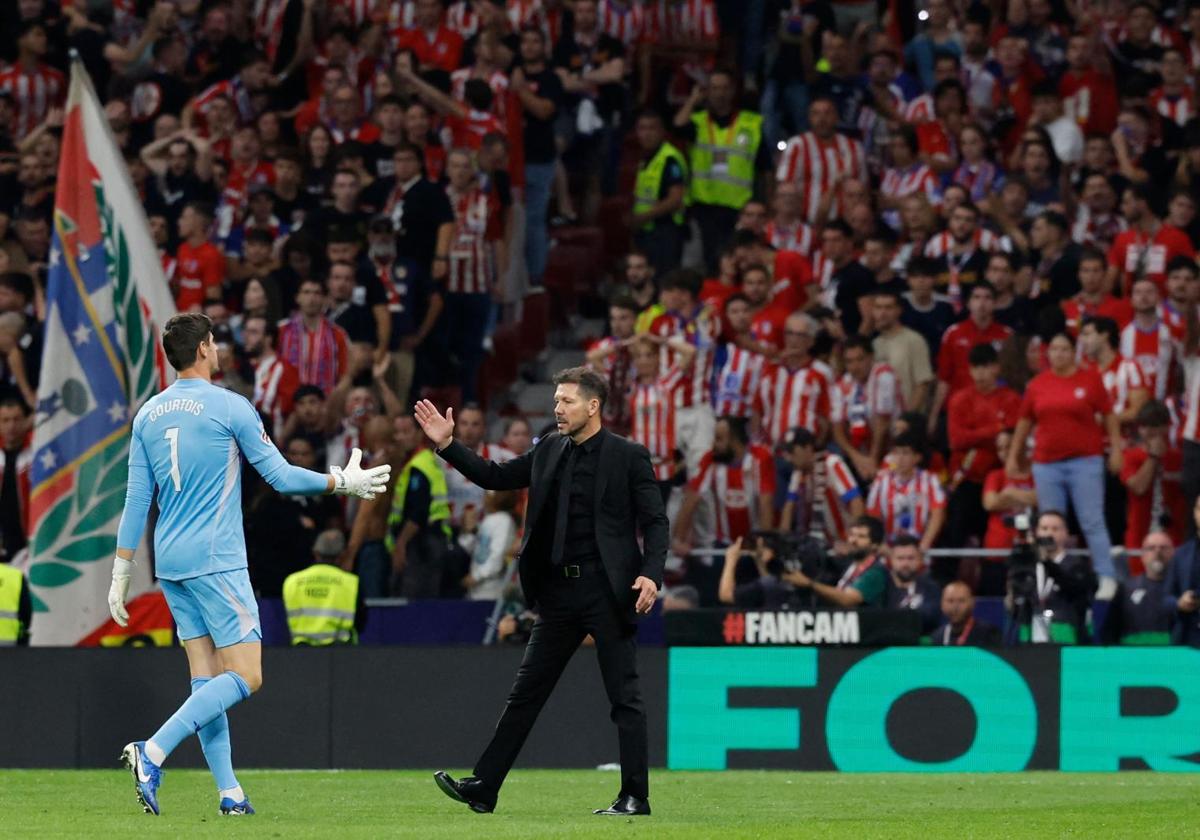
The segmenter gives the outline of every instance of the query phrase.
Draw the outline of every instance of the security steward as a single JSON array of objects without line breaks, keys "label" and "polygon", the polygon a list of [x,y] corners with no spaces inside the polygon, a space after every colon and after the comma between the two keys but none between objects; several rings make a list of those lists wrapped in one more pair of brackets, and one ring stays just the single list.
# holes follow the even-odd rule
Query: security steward
[{"label": "security steward", "polygon": [[31,598],[22,571],[10,565],[0,563],[0,647],[11,646],[24,646],[29,644],[29,630],[32,614]]},{"label": "security steward", "polygon": [[340,568],[335,564],[345,549],[345,538],[339,530],[327,530],[318,535],[313,548],[314,563],[307,568],[289,575],[284,581],[282,593],[293,645],[321,646],[355,644],[365,624],[366,614],[357,576]]},{"label": "security steward", "polygon": [[641,154],[636,178],[632,222],[636,247],[644,252],[650,263],[660,275],[676,268],[680,265],[685,238],[685,204],[687,185],[687,164],[680,150],[667,141],[662,116],[655,111],[643,111],[635,123],[635,131]]},{"label": "security steward", "polygon": [[[763,118],[758,112],[736,109],[738,93],[735,71],[727,68],[713,70],[706,88],[697,86],[674,117],[673,128],[681,137],[690,141],[690,181],[687,199],[691,216],[699,228],[706,267],[710,275],[717,273],[719,256],[736,226],[740,211],[755,195],[757,173],[772,172],[769,150],[763,145]],[[703,110],[695,111],[702,101],[708,106]]]},{"label": "security steward", "polygon": [[404,598],[435,598],[440,596],[445,566],[450,552],[451,531],[450,527],[451,511],[445,474],[434,454],[423,444],[424,436],[411,415],[401,415],[395,419],[395,440],[397,448],[403,453],[404,465],[396,480],[391,509],[387,522],[385,545],[392,558],[394,578],[398,578],[399,585],[392,584]]}]

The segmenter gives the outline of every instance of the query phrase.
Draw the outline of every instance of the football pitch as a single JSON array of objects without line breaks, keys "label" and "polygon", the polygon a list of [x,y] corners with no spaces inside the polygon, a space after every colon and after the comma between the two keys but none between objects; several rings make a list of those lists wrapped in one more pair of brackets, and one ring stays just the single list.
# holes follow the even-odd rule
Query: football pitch
[{"label": "football pitch", "polygon": [[894,775],[809,774],[781,771],[651,772],[653,817],[628,819],[591,816],[590,809],[607,805],[619,785],[617,773],[598,771],[515,771],[508,780],[495,815],[477,815],[439,793],[427,771],[244,771],[238,776],[259,813],[252,817],[219,817],[210,777],[202,771],[168,769],[159,799],[164,813],[158,818],[140,813],[127,771],[0,771],[0,837],[177,838],[203,837],[424,838],[671,838],[917,837],[922,838],[1195,837],[1200,810],[1200,780],[1186,775],[1061,773]]}]

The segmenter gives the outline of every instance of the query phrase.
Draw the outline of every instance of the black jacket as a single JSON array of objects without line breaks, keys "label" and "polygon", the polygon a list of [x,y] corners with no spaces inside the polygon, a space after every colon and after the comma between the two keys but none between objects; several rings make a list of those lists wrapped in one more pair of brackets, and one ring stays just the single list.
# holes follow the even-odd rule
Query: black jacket
[{"label": "black jacket", "polygon": [[[646,448],[602,429],[595,489],[596,541],[606,574],[622,613],[631,620],[636,619],[633,582],[639,575],[651,579],[660,589],[668,545],[668,521]],[[542,517],[558,466],[570,440],[555,432],[544,438],[530,451],[503,464],[487,461],[455,440],[438,454],[471,481],[484,489],[499,490],[530,488],[522,544],[518,560],[522,587],[529,605],[536,604],[544,566],[549,563],[554,522]],[[644,547],[639,548],[637,537],[640,528]]]}]

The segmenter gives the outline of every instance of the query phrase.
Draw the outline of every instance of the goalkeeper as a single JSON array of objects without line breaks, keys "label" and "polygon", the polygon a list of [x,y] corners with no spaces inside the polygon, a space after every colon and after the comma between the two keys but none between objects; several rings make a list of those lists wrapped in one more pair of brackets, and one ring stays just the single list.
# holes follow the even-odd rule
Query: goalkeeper
[{"label": "goalkeeper", "polygon": [[241,518],[241,456],[245,457],[274,489],[282,493],[311,495],[333,493],[370,499],[387,487],[391,466],[360,467],[361,451],[354,449],[346,467],[324,475],[288,464],[267,435],[255,408],[244,398],[212,384],[211,376],[219,367],[209,317],[190,312],[170,318],[161,339],[168,362],[180,373],[176,382],[143,405],[133,422],[125,506],[119,529],[108,605],[114,619],[124,627],[129,619],[125,606],[135,549],[141,539],[154,489],[160,512],[154,532],[156,571],[189,660],[192,695],[148,740],[127,744],[121,758],[134,776],[138,799],[147,813],[159,814],[157,795],[164,759],[186,738],[196,733],[219,791],[221,815],[250,814],[254,812],[233,771],[226,711],[261,686],[261,634],[256,601],[250,584]]}]

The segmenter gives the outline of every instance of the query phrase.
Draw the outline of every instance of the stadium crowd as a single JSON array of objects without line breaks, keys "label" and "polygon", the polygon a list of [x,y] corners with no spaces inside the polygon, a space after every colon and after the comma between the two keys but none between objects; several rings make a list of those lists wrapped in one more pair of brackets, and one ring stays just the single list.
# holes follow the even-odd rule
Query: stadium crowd
[{"label": "stadium crowd", "polygon": [[[223,355],[219,382],[252,400],[287,459],[302,466],[343,463],[353,446],[394,465],[395,493],[367,504],[276,496],[248,481],[246,526],[252,576],[260,594],[278,596],[284,577],[308,562],[317,533],[332,527],[347,535],[340,562],[360,575],[367,596],[498,598],[524,501],[517,493],[484,494],[429,452],[407,408],[422,393],[455,404],[458,438],[497,461],[525,453],[544,430],[506,411],[501,440],[488,436],[486,365],[496,330],[546,294],[548,260],[558,241],[597,224],[614,260],[584,297],[608,317],[604,337],[579,349],[607,381],[606,424],[648,448],[673,522],[669,582],[687,603],[781,603],[802,588],[835,605],[925,604],[931,628],[977,595],[1013,595],[1005,557],[925,559],[933,548],[1012,549],[1022,513],[1062,511],[1025,526],[1065,558],[1069,527],[1092,560],[1076,577],[1038,574],[1036,600],[1069,590],[1109,600],[1150,586],[1164,622],[1195,611],[1193,507],[1200,492],[1200,267],[1199,3],[1116,0],[888,0],[646,0],[117,0],[15,0],[0,35],[0,350],[2,357],[0,536],[8,559],[25,547],[25,474],[39,363],[69,49],[87,66],[143,204],[178,308],[208,313]],[[797,570],[769,572],[760,530],[816,536],[835,554],[857,558],[838,580],[822,583]],[[1112,551],[1147,546],[1147,561]]]}]

